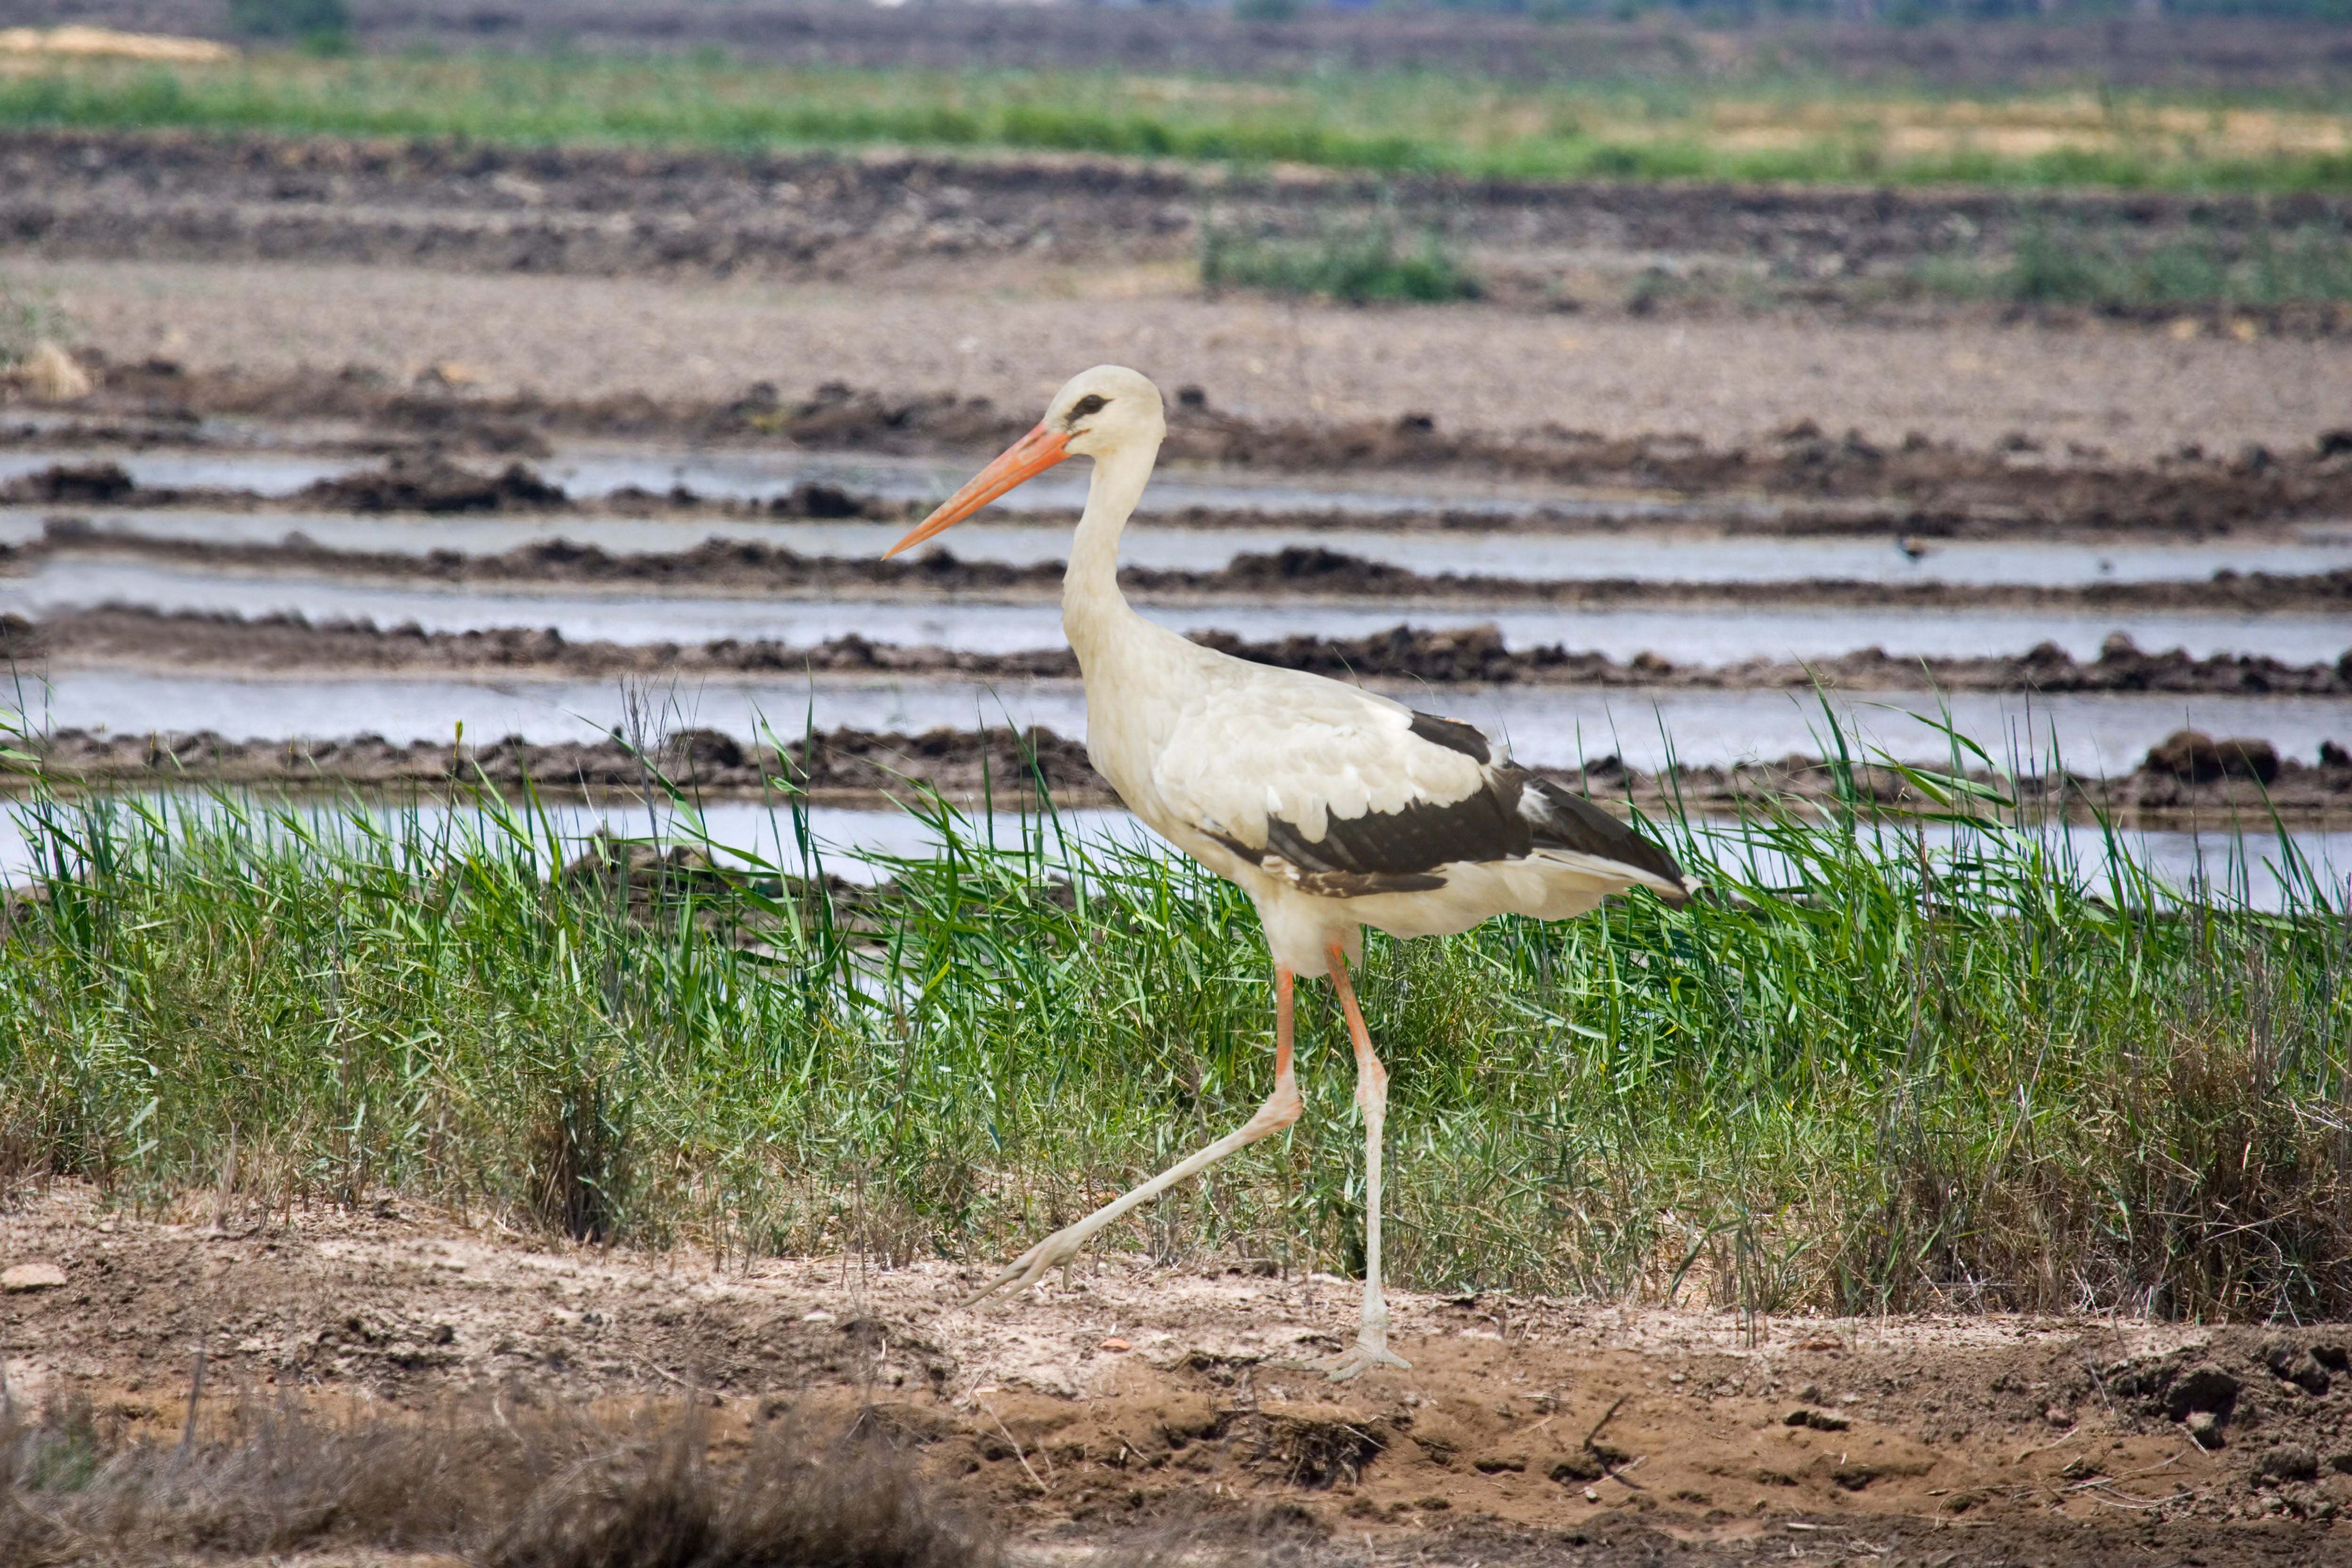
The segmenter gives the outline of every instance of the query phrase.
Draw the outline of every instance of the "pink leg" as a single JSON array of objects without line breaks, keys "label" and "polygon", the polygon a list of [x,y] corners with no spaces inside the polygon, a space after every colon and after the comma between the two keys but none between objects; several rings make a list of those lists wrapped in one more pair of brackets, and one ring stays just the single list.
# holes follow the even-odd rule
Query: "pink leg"
[{"label": "pink leg", "polygon": [[1295,980],[1290,969],[1276,967],[1276,1072],[1273,1092],[1244,1126],[1084,1218],[1052,1235],[1009,1265],[996,1279],[963,1303],[969,1307],[1006,1288],[1017,1290],[1034,1285],[1050,1269],[1069,1263],[1091,1236],[1166,1189],[1244,1147],[1294,1124],[1302,1110],[1293,1068],[1293,1008]]},{"label": "pink leg", "polygon": [[1335,942],[1330,951],[1330,976],[1341,1005],[1354,1048],[1358,1070],[1357,1103],[1364,1117],[1366,1134],[1366,1282],[1358,1343],[1348,1351],[1320,1364],[1334,1382],[1349,1379],[1376,1365],[1409,1369],[1410,1363],[1388,1350],[1386,1343],[1388,1316],[1381,1288],[1382,1141],[1388,1074],[1372,1047],[1349,975],[1343,949]]}]

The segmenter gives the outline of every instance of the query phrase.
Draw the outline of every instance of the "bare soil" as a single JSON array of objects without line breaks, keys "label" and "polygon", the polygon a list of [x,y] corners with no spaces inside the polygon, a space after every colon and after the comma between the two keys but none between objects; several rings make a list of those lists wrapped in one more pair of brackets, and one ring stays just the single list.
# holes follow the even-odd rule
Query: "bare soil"
[{"label": "bare soil", "polygon": [[[618,741],[534,744],[512,736],[488,743],[390,742],[381,737],[228,739],[215,733],[106,735],[66,728],[31,744],[41,776],[58,787],[135,791],[184,784],[301,790],[450,793],[476,786],[636,801],[650,786],[647,763],[698,795],[772,798],[788,790],[820,805],[876,805],[908,798],[926,785],[966,805],[1042,784],[1064,807],[1118,805],[1117,793],[1092,767],[1082,744],[1045,729],[961,731],[941,728],[913,735],[840,730],[787,742],[780,750],[699,728],[662,738],[644,759]],[[2317,826],[2352,816],[2352,751],[2329,741],[2318,766],[2280,756],[2269,742],[2182,731],[2152,750],[2136,773],[2114,780],[2069,774],[1979,779],[2032,807],[2087,819],[2095,813],[2144,826],[2241,817]],[[1839,770],[1816,759],[1793,754],[1774,763],[1636,773],[1610,755],[1581,770],[1535,770],[1576,790],[1658,811],[1724,814],[1769,800],[1801,808],[1839,796]],[[1866,797],[1895,809],[1947,810],[1893,767],[1853,766],[1853,784]]]},{"label": "bare soil", "polygon": [[232,1190],[138,1216],[66,1184],[22,1194],[0,1221],[0,1265],[53,1264],[65,1283],[0,1296],[0,1352],[15,1400],[86,1394],[120,1432],[178,1436],[200,1363],[215,1404],[305,1394],[383,1413],[554,1402],[701,1401],[722,1434],[779,1419],[876,1422],[952,1496],[995,1517],[1027,1552],[1116,1543],[1170,1518],[1247,1522],[1246,1556],[1338,1562],[1759,1563],[1769,1561],[2237,1564],[2340,1561],[2337,1518],[2352,1495],[2350,1332],[2329,1324],[2279,1331],[1990,1315],[1847,1321],[1751,1319],[1726,1310],[1630,1310],[1492,1294],[1392,1294],[1395,1345],[1416,1365],[1335,1387],[1299,1365],[1352,1333],[1355,1287],[1328,1276],[1284,1278],[1267,1263],[1171,1268],[1126,1256],[1089,1257],[1068,1283],[983,1312],[952,1305],[982,1273],[948,1263],[634,1254],[538,1240],[486,1217],[422,1212],[387,1195],[362,1208],[252,1207]]},{"label": "bare soil", "polygon": [[[1435,230],[1472,256],[1489,300],[1509,310],[1685,316],[1743,306],[1970,321],[1988,312],[1920,286],[1917,265],[2005,258],[2024,233],[2081,230],[2125,248],[2352,227],[2352,203],[2325,195],[2260,197],[2096,192],[2005,192],[1368,177],[1296,170],[1276,176],[1105,158],[547,148],[90,132],[0,134],[0,235],[48,259],[314,262],[548,275],[705,277],[870,283],[883,275],[938,283],[959,269],[1016,284],[1066,268],[1191,268],[1205,224],[1228,233],[1302,237],[1376,214],[1410,232]],[[2242,312],[2230,318],[2304,335],[2352,329],[2352,314],[2323,304]],[[2185,308],[2150,306],[2112,317],[2171,323]]]},{"label": "bare soil", "polygon": [[[2097,583],[2068,585],[1907,584],[1824,577],[1755,584],[1608,578],[1554,580],[1420,572],[1319,546],[1298,545],[1270,552],[1243,552],[1217,570],[1126,567],[1118,574],[1127,591],[1148,603],[1193,604],[1267,598],[1441,606],[1538,605],[1568,608],[1667,607],[1696,609],[1776,605],[1901,609],[2032,609],[2061,613],[2352,611],[2352,568],[2297,575],[2222,569],[2207,581]],[[340,550],[321,546],[295,532],[278,543],[226,542],[102,531],[77,519],[52,519],[40,541],[0,550],[0,573],[27,570],[58,554],[129,557],[210,571],[299,574],[391,584],[571,586],[681,592],[726,597],[849,596],[863,600],[951,596],[1045,603],[1060,596],[1064,563],[967,561],[939,546],[906,560],[807,555],[767,542],[710,538],[684,552],[617,552],[562,539],[531,542],[498,554]],[[519,464],[486,485],[536,489],[538,485]]]},{"label": "bare soil", "polygon": [[[0,614],[0,657],[38,667],[201,669],[227,674],[364,672],[372,675],[596,677],[638,674],[892,674],[1013,679],[1078,677],[1075,656],[1059,647],[995,655],[848,637],[811,646],[725,638],[697,646],[570,640],[550,626],[429,633],[412,624],[381,628],[369,622],[317,622],[284,614],[252,617],[112,606],[61,613],[38,622]],[[2264,656],[2144,652],[2122,636],[2109,637],[2097,659],[2082,661],[2048,642],[2020,655],[1953,659],[1895,658],[1874,648],[1807,663],[1759,660],[1727,666],[1679,665],[1646,652],[1625,658],[1556,646],[1510,648],[1494,626],[1431,630],[1403,625],[1354,639],[1297,636],[1265,643],[1204,631],[1196,641],[1254,661],[1345,679],[1672,689],[1811,689],[1819,682],[1853,690],[1916,690],[1923,680],[1948,690],[2352,696],[2352,655],[2333,664],[2290,665]]]},{"label": "bare soil", "polygon": [[[110,367],[96,413],[358,418],[411,435],[482,428],[869,445],[878,449],[971,449],[1025,426],[1074,370],[1106,361],[1135,363],[1170,392],[1200,389],[1198,416],[1179,420],[1171,456],[1291,468],[1446,466],[1573,482],[1643,457],[1650,486],[1737,479],[1726,454],[1748,450],[1759,481],[1803,453],[1800,494],[1874,494],[1948,448],[1991,489],[1930,486],[1913,504],[1935,511],[1988,502],[2061,520],[2098,509],[2123,520],[2247,516],[2293,500],[2258,486],[2247,506],[2207,503],[2205,470],[2305,452],[2342,420],[2308,390],[2352,380],[2352,339],[2173,335],[2101,324],[1889,324],[1741,316],[1688,321],[1580,315],[1541,320],[1488,304],[1358,310],[1255,298],[1201,299],[1185,278],[1145,268],[940,268],[927,278],[881,273],[859,284],[467,273],[330,263],[54,261],[0,251],[18,289],[52,297]],[[2157,477],[2086,495],[2073,476],[2105,467]],[[841,389],[820,421],[800,410],[827,385]]]}]

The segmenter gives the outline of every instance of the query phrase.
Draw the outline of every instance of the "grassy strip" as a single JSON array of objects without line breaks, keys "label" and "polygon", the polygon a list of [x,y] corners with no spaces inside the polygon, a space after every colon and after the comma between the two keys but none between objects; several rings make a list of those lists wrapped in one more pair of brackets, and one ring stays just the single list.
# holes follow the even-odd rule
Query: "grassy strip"
[{"label": "grassy strip", "polygon": [[1425,235],[1418,247],[1401,252],[1391,226],[1378,221],[1358,226],[1332,225],[1314,239],[1288,240],[1253,236],[1209,225],[1202,229],[1200,251],[1202,279],[1206,289],[1247,288],[1285,294],[1319,296],[1351,304],[1381,302],[1445,302],[1479,298],[1482,283],[1434,231]]},{"label": "grassy strip", "polygon": [[0,77],[0,126],[182,129],[466,139],[520,144],[619,143],[751,148],[884,142],[949,148],[1002,147],[1519,179],[1710,179],[2117,186],[2262,192],[2352,188],[2352,152],[2342,151],[2340,115],[2242,105],[2021,99],[1991,105],[1856,94],[1853,89],[1585,83],[1535,89],[1425,75],[1320,77],[1294,84],[1141,79],[1102,73],[971,73],[761,68],[697,56],[653,61],[569,57],[362,58],[342,62],[267,55],[236,66],[165,68],[93,63]]},{"label": "grassy strip", "polygon": [[[1270,986],[1255,915],[1234,890],[1184,862],[1063,840],[1049,816],[1000,845],[941,808],[940,856],[897,864],[880,893],[829,896],[803,817],[779,814],[792,863],[734,878],[638,865],[573,876],[546,820],[494,801],[447,818],[274,809],[220,796],[180,807],[38,798],[17,809],[46,873],[0,932],[0,1169],[89,1176],[131,1203],[230,1184],[257,1202],[357,1201],[383,1186],[616,1240],[695,1236],[732,1249],[1005,1255],[1244,1119],[1268,1086]],[[1393,1260],[1405,1280],[1854,1310],[1949,1302],[2249,1316],[2352,1312],[2352,1135],[2344,1131],[2352,946],[2340,895],[2301,877],[2284,913],[2255,913],[2224,889],[2182,909],[2161,899],[2119,838],[2099,866],[2075,865],[2028,826],[1982,823],[1937,848],[1853,793],[1828,823],[1769,814],[1747,826],[1761,858],[1713,869],[1726,898],[1672,911],[1643,897],[1566,925],[1499,921],[1451,942],[1371,942],[1361,990],[1395,1077],[1391,1131]],[[1304,1268],[1351,1266],[1360,1222],[1349,1054],[1326,988],[1302,990],[1305,1121],[1122,1226],[1113,1243],[1170,1258],[1232,1248]],[[1710,858],[1690,822],[1665,823],[1689,865]]]},{"label": "grassy strip", "polygon": [[2042,227],[2021,234],[2011,254],[1996,267],[1958,258],[1934,259],[1918,269],[1919,281],[1935,291],[1962,297],[2130,310],[2219,306],[2258,309],[2352,300],[2352,246],[2341,233],[2308,226],[2282,236],[2259,227],[2242,237],[2204,235],[2137,247],[2120,233]]}]

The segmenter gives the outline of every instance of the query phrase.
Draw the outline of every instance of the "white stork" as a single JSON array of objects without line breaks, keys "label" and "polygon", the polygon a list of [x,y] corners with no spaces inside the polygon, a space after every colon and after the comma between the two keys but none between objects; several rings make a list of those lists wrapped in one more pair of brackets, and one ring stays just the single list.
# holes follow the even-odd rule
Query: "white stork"
[{"label": "white stork", "polygon": [[1158,833],[1249,893],[1259,912],[1276,969],[1275,1079],[1272,1094],[1244,1126],[1030,1249],[972,1299],[1029,1286],[1075,1258],[1088,1237],[1174,1184],[1294,1122],[1302,1110],[1292,1063],[1294,977],[1329,976],[1353,1040],[1366,1140],[1366,1279],[1358,1343],[1321,1365],[1338,1382],[1374,1366],[1407,1367],[1386,1345],[1387,1312],[1381,1292],[1381,1143],[1387,1074],[1370,1040],[1348,975],[1367,923],[1403,937],[1459,932],[1502,912],[1559,920],[1592,910],[1608,895],[1641,887],[1679,900],[1686,883],[1671,856],[1595,805],[1527,773],[1472,724],[1428,715],[1338,680],[1255,664],[1204,648],[1135,614],[1116,579],[1119,536],[1150,479],[1165,431],[1161,395],[1149,378],[1125,367],[1099,366],[1074,377],[1054,397],[1043,420],[891,548],[893,555],[930,539],[1041,471],[1076,455],[1096,462],[1066,574],[1062,620],[1086,680],[1088,755],[1133,812]]}]

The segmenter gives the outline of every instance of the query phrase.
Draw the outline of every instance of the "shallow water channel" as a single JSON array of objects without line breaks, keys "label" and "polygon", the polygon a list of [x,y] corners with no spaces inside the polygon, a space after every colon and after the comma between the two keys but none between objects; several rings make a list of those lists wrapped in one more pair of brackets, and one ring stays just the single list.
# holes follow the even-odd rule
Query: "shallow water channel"
[{"label": "shallow water channel", "polygon": [[[2352,567],[2352,530],[2314,526],[2284,540],[2190,542],[1954,541],[1915,543],[1916,557],[1887,539],[1639,533],[1395,531],[1372,528],[1309,531],[1270,527],[1191,529],[1144,524],[1129,530],[1121,552],[1126,565],[1148,569],[1217,571],[1244,552],[1272,553],[1304,543],[1427,574],[1454,574],[1510,579],[1759,584],[1828,579],[1889,584],[2067,586],[2095,583],[2204,582],[2223,569],[2299,575]],[[557,538],[620,553],[681,552],[711,538],[755,542],[808,555],[876,558],[906,531],[906,523],[708,519],[401,517],[155,510],[99,513],[92,521],[101,531],[154,538],[273,545],[293,535],[341,551],[489,555]],[[969,521],[940,542],[961,559],[1022,565],[1065,561],[1071,539],[1066,523]],[[37,540],[54,509],[0,510],[0,544]]]},{"label": "shallow water channel", "polygon": [[[705,810],[698,831],[662,811],[557,805],[547,806],[547,821],[571,851],[602,828],[625,837],[656,837],[703,844],[728,860],[730,851],[748,852],[793,874],[819,868],[855,881],[877,881],[890,875],[889,858],[931,858],[943,851],[934,826],[903,810],[812,809],[806,821],[824,855],[815,868],[802,857],[790,815],[757,802],[722,802]],[[2276,910],[2296,877],[2281,869],[2285,855],[2278,837],[2219,833],[2131,832],[2116,835],[2135,860],[2177,894],[2209,889],[2222,900]],[[467,806],[319,805],[293,807],[293,816],[328,841],[353,831],[337,820],[356,810],[394,833],[412,816],[428,832],[498,836]],[[1727,868],[1740,879],[1775,884],[1790,879],[1788,862],[1735,822],[1711,821],[1698,825],[1705,854],[1685,868],[1706,880],[1710,864]],[[1124,812],[1092,810],[1063,812],[1044,837],[1049,865],[1060,859],[1059,843],[1135,847],[1158,856],[1176,853]],[[2291,834],[2286,840],[2340,906],[2352,866],[2352,832]],[[2096,828],[2052,824],[2034,832],[2077,869],[2080,881],[2095,889],[2111,890],[2105,838]],[[22,804],[0,804],[0,884],[17,882],[35,870],[41,836]],[[1036,819],[1003,816],[965,820],[957,830],[969,838],[1015,847],[1038,841]],[[151,808],[168,802],[173,813],[204,815],[226,809],[220,802],[192,795],[145,797]],[[1948,848],[1961,837],[1956,829],[1930,827],[1925,837],[1930,854]],[[260,834],[285,831],[266,814],[247,814]]]},{"label": "shallow water channel", "polygon": [[[710,727],[745,740],[846,728],[884,733],[1035,725],[1079,740],[1087,731],[1083,689],[1070,680],[977,682],[839,678],[672,681],[464,681],[398,679],[236,679],[93,669],[64,671],[23,687],[23,707],[48,726],[134,734],[213,731],[233,740],[335,738],[374,732],[396,743],[449,741],[458,726],[476,742],[514,734],[535,743],[593,741],[625,724],[631,691],[663,728]],[[2313,762],[2322,740],[2352,744],[2352,703],[2326,699],[2094,694],[2070,695],[1837,693],[1832,710],[1859,752],[1932,765],[1949,762],[1949,742],[1931,723],[1947,706],[1955,727],[2002,763],[2039,772],[2053,757],[2086,776],[2128,773],[2156,742],[2180,727],[2268,740],[2284,755]],[[1641,771],[1657,771],[1671,757],[1694,767],[1820,754],[1835,743],[1820,701],[1811,691],[1414,686],[1370,683],[1410,705],[1479,723],[1529,765],[1568,769],[1613,754]]]},{"label": "shallow water channel", "polygon": [[[1896,657],[1969,658],[2021,653],[2049,640],[2079,659],[2095,658],[2107,636],[2121,631],[2148,651],[2181,647],[2193,657],[2262,654],[2293,663],[2334,662],[2352,638],[2343,617],[2308,613],[2202,616],[2168,612],[2124,615],[1980,609],[1939,612],[1822,607],[1561,609],[1455,607],[1222,599],[1187,605],[1138,605],[1153,620],[1184,632],[1221,629],[1255,641],[1301,634],[1342,639],[1384,631],[1402,622],[1431,629],[1494,625],[1509,646],[1609,650],[1623,658],[1646,650],[1676,663],[1715,666],[1757,659],[1822,659],[1875,646]],[[167,612],[302,615],[314,621],[352,620],[452,633],[499,627],[554,627],[568,640],[695,644],[723,637],[806,646],[856,634],[880,642],[992,654],[1056,647],[1064,643],[1056,604],[944,600],[788,600],[653,595],[636,592],[445,590],[296,576],[186,571],[143,563],[71,555],[46,560],[29,575],[0,579],[0,610],[34,616],[111,604],[142,605]]]}]

